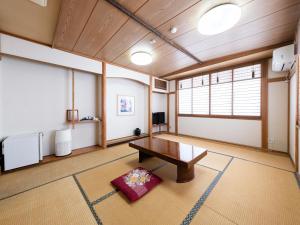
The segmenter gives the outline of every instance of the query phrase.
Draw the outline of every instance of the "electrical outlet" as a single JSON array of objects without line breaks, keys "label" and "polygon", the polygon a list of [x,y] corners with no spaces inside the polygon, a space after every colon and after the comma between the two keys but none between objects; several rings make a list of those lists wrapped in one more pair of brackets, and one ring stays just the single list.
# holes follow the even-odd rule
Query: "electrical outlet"
[{"label": "electrical outlet", "polygon": [[275,141],[274,138],[269,138],[268,143],[270,144],[274,144]]}]

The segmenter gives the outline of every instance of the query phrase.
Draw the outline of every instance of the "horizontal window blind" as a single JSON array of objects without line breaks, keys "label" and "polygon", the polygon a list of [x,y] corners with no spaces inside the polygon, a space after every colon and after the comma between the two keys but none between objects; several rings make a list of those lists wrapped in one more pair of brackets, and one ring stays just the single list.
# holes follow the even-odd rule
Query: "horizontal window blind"
[{"label": "horizontal window blind", "polygon": [[227,70],[186,79],[179,81],[179,114],[215,115],[236,116],[260,116],[261,112],[261,64],[254,64],[256,65],[247,66],[231,70]]},{"label": "horizontal window blind", "polygon": [[233,115],[250,116],[259,116],[261,109],[261,71],[260,64],[255,65],[236,69],[233,72],[233,78],[235,82],[233,84]]},{"label": "horizontal window blind", "polygon": [[232,113],[232,73],[233,72],[230,70],[225,71],[211,74],[211,84],[212,82],[211,89],[211,114],[214,115],[231,115]]}]

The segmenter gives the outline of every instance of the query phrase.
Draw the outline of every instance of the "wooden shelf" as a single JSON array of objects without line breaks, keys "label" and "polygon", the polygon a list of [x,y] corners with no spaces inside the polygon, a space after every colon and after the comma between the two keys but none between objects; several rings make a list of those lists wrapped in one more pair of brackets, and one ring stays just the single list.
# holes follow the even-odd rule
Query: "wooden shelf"
[{"label": "wooden shelf", "polygon": [[[74,124],[78,124],[93,123],[97,123],[102,121],[100,120],[85,120],[81,121],[74,121]],[[72,124],[72,121],[67,121],[68,124]]]},{"label": "wooden shelf", "polygon": [[107,141],[107,146],[111,146],[124,143],[129,142],[135,140],[142,139],[140,138],[148,137],[148,134],[142,134],[139,136],[130,136],[122,138],[115,139]]}]

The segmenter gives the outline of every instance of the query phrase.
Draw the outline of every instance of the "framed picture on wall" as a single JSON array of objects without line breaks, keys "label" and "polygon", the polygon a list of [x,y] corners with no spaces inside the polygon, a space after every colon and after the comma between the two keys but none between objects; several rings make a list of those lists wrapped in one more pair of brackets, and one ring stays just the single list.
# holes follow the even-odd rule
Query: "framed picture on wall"
[{"label": "framed picture on wall", "polygon": [[134,115],[135,111],[135,100],[133,96],[130,96],[118,95],[118,105],[117,107],[118,111],[118,115],[122,116],[125,115]]}]

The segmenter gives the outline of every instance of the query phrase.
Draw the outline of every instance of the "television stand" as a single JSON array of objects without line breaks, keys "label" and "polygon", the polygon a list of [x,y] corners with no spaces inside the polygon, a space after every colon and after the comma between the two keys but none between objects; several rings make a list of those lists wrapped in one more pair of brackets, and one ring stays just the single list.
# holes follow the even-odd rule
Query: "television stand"
[{"label": "television stand", "polygon": [[161,128],[162,126],[166,126],[169,124],[165,123],[162,123],[158,124],[153,124],[153,127],[158,127],[159,128],[159,132],[158,130],[159,134],[161,132]]}]

